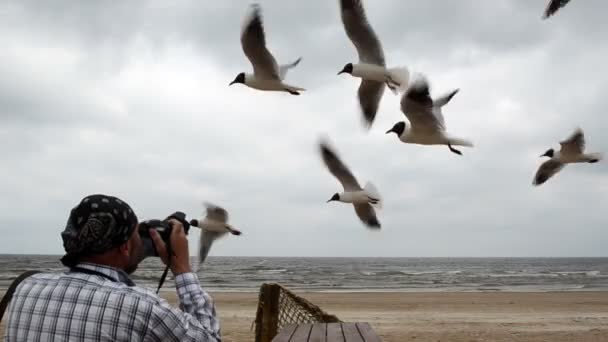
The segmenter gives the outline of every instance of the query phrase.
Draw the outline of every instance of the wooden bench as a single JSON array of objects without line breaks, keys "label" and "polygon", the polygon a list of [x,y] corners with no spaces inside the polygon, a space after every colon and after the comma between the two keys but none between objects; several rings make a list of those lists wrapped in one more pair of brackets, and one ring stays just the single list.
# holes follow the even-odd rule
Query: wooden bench
[{"label": "wooden bench", "polygon": [[349,323],[343,322],[341,323],[326,323],[304,324],[291,324],[284,327],[272,340],[272,342],[380,342],[382,340],[368,323]]}]

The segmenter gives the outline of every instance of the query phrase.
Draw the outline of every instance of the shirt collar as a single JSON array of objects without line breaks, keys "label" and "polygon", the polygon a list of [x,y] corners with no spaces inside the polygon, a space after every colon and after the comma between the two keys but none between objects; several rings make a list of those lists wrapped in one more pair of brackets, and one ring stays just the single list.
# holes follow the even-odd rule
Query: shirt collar
[{"label": "shirt collar", "polygon": [[115,268],[110,266],[97,264],[86,262],[81,262],[76,265],[76,267],[85,269],[106,275],[106,276],[115,280],[115,281],[123,283],[129,286],[135,286],[134,282],[132,281],[127,273],[120,269]]}]

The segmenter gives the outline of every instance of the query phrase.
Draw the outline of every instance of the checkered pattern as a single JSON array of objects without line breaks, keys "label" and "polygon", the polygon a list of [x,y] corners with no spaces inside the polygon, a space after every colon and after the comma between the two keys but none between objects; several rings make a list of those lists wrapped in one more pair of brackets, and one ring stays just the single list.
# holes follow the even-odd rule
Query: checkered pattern
[{"label": "checkered pattern", "polygon": [[8,322],[5,338],[6,342],[23,341],[197,341],[212,342],[221,341],[219,324],[214,304],[211,298],[201,287],[195,273],[186,273],[178,275],[175,279],[180,308],[173,307],[165,300],[156,295],[152,290],[135,286],[129,286],[122,282],[128,276],[123,272],[113,268],[97,265],[81,263],[77,266],[100,272],[120,281],[112,281],[101,276],[82,273],[50,274],[36,274],[23,281],[17,288],[9,308]]}]

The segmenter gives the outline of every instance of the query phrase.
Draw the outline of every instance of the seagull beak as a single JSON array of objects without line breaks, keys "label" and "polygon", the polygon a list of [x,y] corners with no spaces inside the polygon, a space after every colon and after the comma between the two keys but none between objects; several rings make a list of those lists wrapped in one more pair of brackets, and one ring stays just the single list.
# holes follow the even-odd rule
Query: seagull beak
[{"label": "seagull beak", "polygon": [[394,131],[392,128],[387,131],[386,132],[385,134],[388,134],[394,132]]},{"label": "seagull beak", "polygon": [[343,70],[339,72],[336,74],[339,75],[345,72]]},{"label": "seagull beak", "polygon": [[238,82],[235,81],[233,81],[229,83],[229,87],[230,86],[234,84]]},{"label": "seagull beak", "polygon": [[331,197],[330,199],[325,202],[328,203],[332,201]]}]

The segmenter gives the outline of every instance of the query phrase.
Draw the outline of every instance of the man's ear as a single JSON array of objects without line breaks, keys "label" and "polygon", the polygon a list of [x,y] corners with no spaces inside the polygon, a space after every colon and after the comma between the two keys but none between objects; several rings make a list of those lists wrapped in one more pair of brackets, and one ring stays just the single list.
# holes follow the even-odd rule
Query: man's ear
[{"label": "man's ear", "polygon": [[131,249],[130,249],[129,245],[129,241],[127,241],[119,246],[118,245],[118,249],[121,255],[128,256],[126,257],[130,256]]}]

